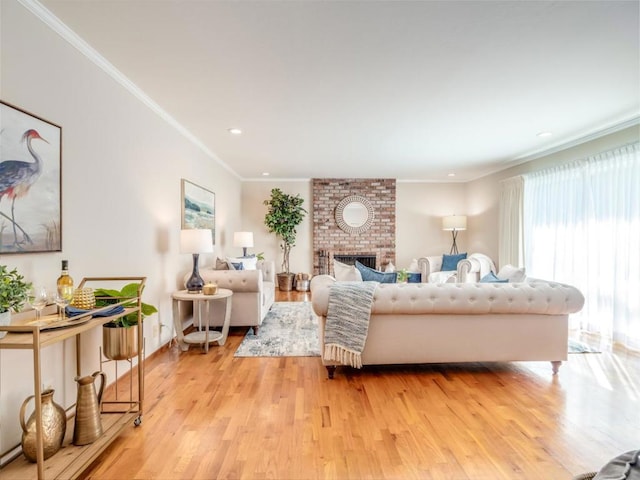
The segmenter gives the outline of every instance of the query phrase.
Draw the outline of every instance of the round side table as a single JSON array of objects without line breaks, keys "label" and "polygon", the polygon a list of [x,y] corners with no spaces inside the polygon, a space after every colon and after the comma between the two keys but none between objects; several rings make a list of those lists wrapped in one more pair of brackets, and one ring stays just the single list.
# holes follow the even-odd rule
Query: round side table
[{"label": "round side table", "polygon": [[[218,341],[218,345],[224,345],[228,334],[231,310],[231,298],[233,294],[232,290],[219,288],[215,295],[206,295],[202,293],[193,294],[185,290],[177,291],[172,294],[174,329],[175,328],[178,343],[182,351],[186,351],[190,344],[199,344],[204,346],[204,353],[208,353],[209,343]],[[194,322],[194,326],[198,324],[198,330],[185,335],[183,332],[180,311],[180,304],[183,302],[192,302],[193,306]],[[210,319],[212,310],[209,305],[215,301],[224,302],[224,319],[221,331],[210,331]]]}]

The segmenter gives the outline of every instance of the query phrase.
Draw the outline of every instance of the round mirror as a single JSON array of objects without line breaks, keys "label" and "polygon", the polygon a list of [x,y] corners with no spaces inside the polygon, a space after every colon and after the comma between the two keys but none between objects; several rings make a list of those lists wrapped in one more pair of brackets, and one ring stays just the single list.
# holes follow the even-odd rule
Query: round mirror
[{"label": "round mirror", "polygon": [[341,200],[336,209],[336,221],[340,229],[348,233],[362,233],[370,228],[374,215],[373,207],[367,199],[361,196],[353,196],[346,197]]}]

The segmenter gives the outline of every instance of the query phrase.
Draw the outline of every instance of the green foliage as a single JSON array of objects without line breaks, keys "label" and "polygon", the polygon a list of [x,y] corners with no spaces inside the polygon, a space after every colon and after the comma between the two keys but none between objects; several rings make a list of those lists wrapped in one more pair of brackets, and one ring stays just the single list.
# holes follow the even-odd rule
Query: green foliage
[{"label": "green foliage", "polygon": [[[114,304],[127,299],[132,300],[123,304],[124,307],[133,307],[137,306],[137,300],[139,283],[131,283],[124,286],[121,290],[107,289],[100,288],[95,290],[94,294],[96,298],[96,306],[98,308]],[[136,325],[138,317],[136,312],[121,317],[109,323],[122,327],[130,327]],[[141,303],[141,315],[143,319],[147,316],[157,313],[156,307],[145,303]]]},{"label": "green foliage", "polygon": [[296,228],[303,220],[307,212],[302,206],[304,200],[297,194],[295,196],[283,193],[278,187],[271,190],[271,198],[262,202],[269,207],[264,222],[270,233],[274,233],[280,238],[282,242],[280,246],[283,251],[283,261],[282,268],[285,273],[290,273],[289,261],[289,257],[291,249],[295,244],[297,233]]},{"label": "green foliage", "polygon": [[0,313],[11,311],[18,312],[28,300],[30,291],[32,284],[24,281],[24,277],[18,273],[16,268],[8,272],[7,266],[3,265],[0,268]]},{"label": "green foliage", "polygon": [[408,279],[408,271],[405,269],[399,269],[401,270],[397,270],[397,282],[400,283],[406,282]]}]

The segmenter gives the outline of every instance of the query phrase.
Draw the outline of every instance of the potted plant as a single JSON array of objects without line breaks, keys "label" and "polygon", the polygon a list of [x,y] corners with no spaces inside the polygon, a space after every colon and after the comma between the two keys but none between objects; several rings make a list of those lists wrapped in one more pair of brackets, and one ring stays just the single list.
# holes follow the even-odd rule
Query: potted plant
[{"label": "potted plant", "polygon": [[399,269],[401,270],[397,270],[397,283],[407,283],[408,281],[408,271],[405,269]]},{"label": "potted plant", "polygon": [[[137,328],[131,328],[138,324],[138,312],[121,316],[103,325],[103,353],[106,358],[113,360],[123,360],[133,358],[138,352]],[[131,299],[122,304],[123,308],[137,306],[138,298],[142,293],[139,283],[131,283],[126,285],[120,290],[99,288],[95,290],[96,308],[100,308],[120,302],[124,300]],[[157,312],[156,307],[142,302],[140,314],[142,319]]]},{"label": "potted plant", "polygon": [[280,238],[281,242],[280,246],[283,252],[282,272],[277,274],[278,282],[278,286],[280,290],[288,291],[292,290],[294,275],[290,270],[289,258],[291,249],[295,244],[297,233],[296,229],[303,220],[307,212],[302,206],[304,200],[298,195],[291,195],[283,193],[278,187],[271,190],[271,195],[270,199],[263,201],[268,207],[264,222],[270,233],[274,233]]},{"label": "potted plant", "polygon": [[[18,312],[28,300],[31,287],[31,283],[25,282],[23,276],[18,273],[16,268],[10,271],[8,270],[7,266],[3,265],[0,268],[0,325],[9,325],[11,318],[11,312]],[[0,339],[7,335],[5,330],[0,333]]]}]

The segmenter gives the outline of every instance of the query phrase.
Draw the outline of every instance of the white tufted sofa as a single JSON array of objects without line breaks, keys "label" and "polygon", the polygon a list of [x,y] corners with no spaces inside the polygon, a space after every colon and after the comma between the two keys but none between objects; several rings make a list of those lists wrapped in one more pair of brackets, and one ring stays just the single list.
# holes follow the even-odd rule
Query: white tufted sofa
[{"label": "white tufted sofa", "polygon": [[[551,361],[555,374],[563,360],[567,359],[568,339],[568,314],[580,311],[584,303],[584,298],[580,291],[572,286],[529,278],[525,283],[443,283],[379,284],[375,292],[366,344],[362,354],[363,365],[505,361]],[[319,317],[321,352],[324,351],[323,339],[328,305],[329,290],[335,279],[327,274],[313,277],[311,284],[313,310]],[[331,379],[336,364],[323,360]]]},{"label": "white tufted sofa", "polygon": [[[225,288],[233,291],[230,326],[247,326],[253,328],[254,334],[258,334],[259,327],[275,299],[275,265],[273,261],[258,261],[257,270],[217,270],[210,268],[200,269],[200,275],[206,283],[211,282],[217,284],[219,288]],[[224,315],[222,311],[223,307],[214,301],[213,317],[211,325],[216,326],[221,325]],[[189,278],[190,272],[185,277],[185,281]]]}]

